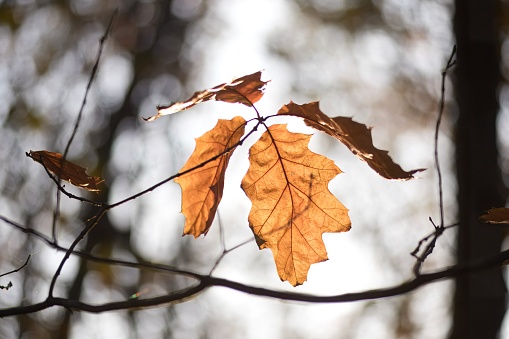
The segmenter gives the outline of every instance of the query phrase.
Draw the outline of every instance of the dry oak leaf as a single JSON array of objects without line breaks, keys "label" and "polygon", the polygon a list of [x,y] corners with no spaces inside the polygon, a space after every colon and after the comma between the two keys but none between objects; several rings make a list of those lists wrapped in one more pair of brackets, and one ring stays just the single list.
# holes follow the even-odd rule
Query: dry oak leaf
[{"label": "dry oak leaf", "polygon": [[406,172],[397,164],[392,160],[387,151],[378,149],[373,144],[371,129],[365,125],[354,121],[348,117],[339,117],[331,118],[324,114],[319,108],[319,102],[314,102],[301,105],[290,102],[279,110],[278,115],[286,115],[302,117],[307,125],[325,133],[337,139],[347,146],[351,152],[364,161],[381,176],[387,179],[396,180],[408,180],[413,178],[413,174],[425,169],[419,169]]},{"label": "dry oak leaf", "polygon": [[66,160],[63,160],[63,156],[59,153],[51,152],[43,150],[44,151],[31,151],[26,155],[42,165],[51,173],[61,179],[73,185],[83,189],[96,192],[101,190],[96,186],[104,181],[99,177],[92,177],[86,174],[86,169],[80,166]]},{"label": "dry oak leaf", "polygon": [[265,86],[268,81],[261,81],[261,71],[238,78],[234,79],[230,82],[221,84],[212,88],[196,92],[187,100],[182,102],[177,102],[167,106],[157,106],[158,114],[152,117],[143,120],[152,121],[162,116],[179,112],[190,108],[202,102],[213,100],[234,103],[239,103],[250,106],[260,100],[264,93]]},{"label": "dry oak leaf", "polygon": [[482,222],[486,223],[497,224],[509,224],[509,208],[492,208],[485,212],[487,213],[483,215],[479,218]]},{"label": "dry oak leaf", "polygon": [[250,149],[250,166],[242,182],[242,188],[253,204],[249,215],[249,224],[261,249],[270,248],[273,254],[280,279],[289,281],[294,287],[304,283],[311,264],[320,262],[328,259],[322,236],[323,232],[341,232],[348,231],[351,225],[347,209],[328,191],[328,182],[341,172],[332,160],[310,151],[308,145],[311,135],[288,132],[286,125],[272,125]]},{"label": "dry oak leaf", "polygon": [[[220,119],[214,128],[207,132],[196,140],[196,148],[180,172],[185,173],[175,179],[182,189],[182,211],[186,219],[183,235],[190,234],[196,238],[202,234],[206,234],[212,223],[223,193],[225,172],[230,158],[237,144],[244,133],[245,121],[242,117],[237,116],[231,120]],[[217,158],[197,168],[196,167],[217,156]],[[225,153],[228,149],[232,149]]]}]

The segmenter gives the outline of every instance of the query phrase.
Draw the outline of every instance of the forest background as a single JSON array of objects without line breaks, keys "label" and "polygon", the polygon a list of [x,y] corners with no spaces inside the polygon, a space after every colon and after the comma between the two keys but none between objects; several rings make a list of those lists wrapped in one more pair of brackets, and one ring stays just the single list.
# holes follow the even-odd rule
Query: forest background
[{"label": "forest background", "polygon": [[[350,210],[351,232],[324,235],[330,261],[312,266],[306,283],[296,289],[278,279],[270,251],[259,251],[246,222],[251,204],[238,187],[247,169],[249,141],[231,158],[223,197],[213,229],[203,238],[181,237],[184,219],[180,212],[180,188],[173,181],[139,199],[113,209],[79,246],[79,250],[118,259],[159,263],[208,274],[221,254],[225,254],[213,275],[255,286],[320,295],[356,292],[399,284],[411,277],[415,259],[410,254],[421,239],[434,230],[429,217],[439,221],[438,189],[434,155],[434,137],[442,71],[454,44],[458,44],[458,71],[466,68],[486,75],[482,77],[456,75],[452,82],[447,77],[447,108],[441,125],[438,148],[443,178],[445,225],[461,221],[461,187],[491,186],[499,196],[482,199],[480,206],[467,202],[472,220],[488,208],[505,205],[509,150],[506,75],[507,55],[505,0],[475,7],[474,1],[334,1],[320,0],[234,1],[219,0],[127,1],[2,1],[0,13],[0,139],[0,216],[51,237],[56,200],[55,186],[43,169],[24,156],[26,151],[44,149],[62,152],[69,140],[96,57],[100,41],[115,10],[119,10],[112,33],[105,42],[98,72],[87,101],[78,133],[67,157],[107,180],[105,187],[92,198],[112,203],[142,190],[178,172],[194,149],[194,140],[215,125],[217,119],[249,114],[249,108],[223,103],[207,103],[183,113],[149,123],[141,119],[154,114],[156,106],[187,98],[191,93],[262,69],[269,82],[265,96],[255,107],[265,114],[273,114],[291,100],[298,103],[320,100],[322,110],[332,116],[353,116],[355,120],[373,127],[374,145],[389,152],[404,169],[428,168],[408,182],[386,181],[328,136],[314,135],[309,148],[334,160],[343,172],[328,187]],[[454,332],[454,280],[445,280],[398,297],[344,304],[305,304],[258,297],[216,287],[184,303],[145,310],[94,314],[53,308],[41,312],[2,319],[1,335],[5,337],[64,338],[117,337],[256,338],[262,332],[266,338],[311,338],[320,332],[320,338],[443,338]],[[72,257],[66,264],[56,286],[56,294],[93,303],[157,296],[185,287],[189,282],[181,277],[158,271],[111,266]],[[30,254],[30,262],[18,272],[1,278],[0,285],[12,287],[0,291],[2,309],[45,300],[49,283],[64,253],[4,223],[0,227],[0,273],[20,267]],[[60,246],[68,247],[83,228],[90,211],[85,204],[62,197],[56,237]],[[457,252],[457,229],[445,231],[423,269],[428,272],[455,263]],[[459,134],[463,93],[472,93],[481,108],[472,114],[490,118],[486,126],[477,119],[476,130]],[[465,161],[457,141],[462,135],[475,136],[479,150],[491,157],[487,162],[473,154]],[[465,185],[461,171],[479,163],[490,165],[489,174]],[[500,338],[509,335],[509,324],[502,321],[505,302],[500,307],[479,307],[479,311],[496,310],[494,329],[501,326]],[[482,232],[495,232],[487,253],[497,253],[503,245],[503,229],[484,225]],[[506,295],[498,269],[485,289]],[[301,123],[290,123],[292,131],[313,132]],[[468,85],[484,87],[489,104],[482,104],[483,90],[461,88]],[[476,42],[477,58],[463,57],[471,52],[468,42]],[[462,30],[462,16],[472,26]]]}]

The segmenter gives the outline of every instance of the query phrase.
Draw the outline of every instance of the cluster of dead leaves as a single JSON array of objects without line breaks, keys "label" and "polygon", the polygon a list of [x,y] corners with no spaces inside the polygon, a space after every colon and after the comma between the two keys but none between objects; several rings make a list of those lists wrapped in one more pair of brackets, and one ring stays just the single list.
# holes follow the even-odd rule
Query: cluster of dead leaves
[{"label": "cluster of dead leaves", "polygon": [[[295,286],[304,283],[311,264],[327,260],[327,254],[322,238],[324,232],[347,232],[351,226],[347,208],[328,190],[328,183],[342,171],[330,159],[310,151],[308,147],[310,135],[289,132],[285,124],[268,126],[263,118],[258,118],[266,130],[249,151],[250,166],[240,185],[252,203],[248,221],[260,248],[271,248],[280,278]],[[241,116],[228,120],[219,120],[216,126],[196,140],[196,148],[176,179],[182,189],[182,212],[186,218],[184,233],[197,237],[208,232],[223,194],[225,172],[230,158],[244,135],[246,122]],[[278,115],[302,118],[306,124],[339,140],[378,173],[387,179],[408,180],[419,170],[406,172],[390,158],[387,151],[379,150],[373,146],[370,128],[347,117],[330,118],[321,111],[317,102],[300,105],[290,102],[279,110]],[[145,120],[152,121],[162,116],[179,112],[205,101],[215,100],[252,106],[263,96],[266,82],[261,80],[261,72],[257,72],[208,89],[194,93],[188,100],[167,106],[158,107],[158,114]]]},{"label": "cluster of dead leaves", "polygon": [[[248,221],[260,249],[271,248],[279,276],[295,286],[302,284],[306,279],[311,264],[327,260],[327,253],[322,238],[324,232],[347,232],[351,226],[347,208],[328,190],[328,183],[342,171],[331,160],[309,150],[308,145],[311,135],[289,132],[285,124],[267,125],[268,118],[258,117],[258,124],[267,129],[249,150],[250,166],[242,181],[241,187],[252,203]],[[182,211],[186,219],[183,233],[197,237],[209,231],[222,196],[226,171],[230,157],[244,139],[246,121],[238,115],[230,120],[219,120],[215,127],[196,139],[196,148],[176,179],[182,190]],[[330,118],[321,111],[317,102],[301,105],[291,102],[280,109],[276,115],[302,118],[307,125],[337,139],[384,178],[395,180],[409,180],[419,170],[405,171],[391,159],[387,152],[374,147],[370,128],[347,117]],[[261,81],[261,72],[257,72],[193,94],[188,100],[158,107],[157,115],[144,120],[150,121],[188,109],[202,102],[213,100],[241,104],[250,107],[262,98],[267,81]],[[92,191],[97,191],[101,178],[87,176],[84,168],[62,159],[61,154],[44,151],[31,151],[28,155],[56,176],[77,186]]]}]

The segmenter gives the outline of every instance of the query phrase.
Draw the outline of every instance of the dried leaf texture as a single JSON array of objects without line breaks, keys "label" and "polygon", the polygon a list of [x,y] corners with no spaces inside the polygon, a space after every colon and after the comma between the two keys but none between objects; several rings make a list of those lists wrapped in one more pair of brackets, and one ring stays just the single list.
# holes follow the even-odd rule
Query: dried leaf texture
[{"label": "dried leaf texture", "polygon": [[488,210],[486,214],[482,215],[479,219],[483,222],[485,223],[498,224],[509,224],[509,208],[493,208],[489,210]]},{"label": "dried leaf texture", "polygon": [[230,82],[221,84],[212,88],[196,92],[186,101],[174,103],[168,106],[157,106],[158,112],[155,116],[145,119],[147,121],[152,121],[162,116],[179,112],[190,108],[202,102],[213,100],[234,103],[239,103],[250,106],[260,100],[264,93],[265,86],[268,81],[261,81],[261,71],[238,78],[234,79]]},{"label": "dried leaf texture", "polygon": [[[191,234],[196,237],[207,233],[212,223],[223,193],[225,172],[230,158],[235,148],[215,159],[175,179],[182,189],[182,212],[185,216],[186,220],[183,235]],[[237,144],[244,133],[245,121],[242,117],[236,117],[231,120],[219,120],[215,127],[200,137],[196,139],[196,148],[180,172],[185,172],[217,156]]]},{"label": "dried leaf texture", "polygon": [[59,153],[51,152],[43,150],[44,151],[31,151],[27,154],[35,161],[42,164],[50,172],[62,180],[80,188],[96,192],[100,191],[97,185],[105,181],[98,177],[92,177],[86,174],[86,169],[80,166],[66,160],[63,160],[63,156]]},{"label": "dried leaf texture", "polygon": [[356,156],[368,163],[368,165],[380,175],[387,179],[396,180],[408,180],[413,178],[413,174],[424,169],[419,169],[406,172],[397,164],[392,160],[387,151],[378,149],[373,144],[371,129],[365,125],[354,121],[348,117],[339,117],[331,118],[324,114],[319,108],[319,103],[316,102],[300,105],[290,102],[279,110],[278,115],[286,115],[302,117],[307,125],[325,133],[337,139],[347,146]]},{"label": "dried leaf texture", "polygon": [[249,223],[260,249],[268,248],[272,250],[280,279],[289,281],[294,287],[304,283],[311,264],[327,260],[327,254],[322,238],[323,232],[339,232],[348,231],[351,225],[347,209],[328,191],[328,183],[341,171],[330,159],[312,152],[308,148],[310,135],[292,133],[287,130],[286,125],[272,125],[250,149],[250,167],[242,182],[242,188],[252,202],[252,208],[249,215]]}]

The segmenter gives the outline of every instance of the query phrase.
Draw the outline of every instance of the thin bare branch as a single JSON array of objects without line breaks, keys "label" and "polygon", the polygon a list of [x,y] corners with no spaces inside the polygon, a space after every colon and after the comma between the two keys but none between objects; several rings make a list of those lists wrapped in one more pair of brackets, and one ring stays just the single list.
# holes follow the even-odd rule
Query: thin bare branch
[{"label": "thin bare branch", "polygon": [[[88,94],[91,88],[99,68],[99,63],[102,55],[104,44],[113,29],[114,23],[118,14],[118,10],[115,10],[112,16],[105,32],[101,38],[99,43],[99,47],[95,62],[91,72],[90,76],[76,120],[73,130],[62,155],[62,164],[64,164],[71,145],[76,135],[82,119],[84,109],[86,105]],[[57,221],[59,217],[60,211],[61,189],[57,189],[56,203],[53,216],[52,227],[52,236],[54,241],[58,242],[57,231]],[[57,186],[61,187],[59,178]]]},{"label": "thin bare branch", "polygon": [[[167,178],[148,188],[142,191],[124,199],[115,203],[105,206],[108,210],[116,207],[127,202],[138,198],[152,191],[166,183],[176,178],[193,171],[204,166],[209,163],[232,151],[237,147],[242,145],[247,138],[256,131],[261,122],[259,120],[256,125],[235,144],[227,148],[222,152],[211,158],[185,171],[180,172]],[[253,120],[258,120],[256,119],[253,119],[246,121],[246,124]]]},{"label": "thin bare branch", "polygon": [[0,310],[0,317],[4,317],[37,312],[55,306],[60,306],[68,309],[96,313],[117,310],[133,310],[143,308],[159,306],[164,304],[185,302],[194,297],[206,289],[215,286],[220,286],[248,294],[276,299],[300,302],[319,303],[343,303],[386,298],[405,294],[430,283],[459,276],[467,273],[483,271],[490,268],[504,265],[505,261],[509,260],[509,249],[493,256],[465,265],[456,265],[431,273],[419,275],[408,281],[390,287],[359,292],[327,296],[321,296],[292,292],[274,290],[251,286],[225,279],[208,276],[200,276],[200,282],[188,288],[162,296],[144,299],[140,298],[134,298],[119,302],[115,302],[93,305],[71,299],[50,297],[41,303]]},{"label": "thin bare branch", "polygon": [[48,294],[48,298],[52,298],[54,289],[57,279],[61,272],[66,262],[69,258],[76,247],[87,235],[90,232],[95,228],[105,214],[107,209],[102,208],[98,214],[92,218],[92,222],[84,228],[78,236],[72,243],[68,250],[67,250],[56,271],[51,281]]},{"label": "thin bare branch", "polygon": [[[431,218],[429,219],[435,229],[433,233],[422,239],[418,244],[416,248],[411,254],[413,256],[417,259],[413,271],[416,276],[420,274],[421,267],[426,259],[434,250],[437,240],[444,232],[446,228],[444,225],[444,214],[443,191],[442,174],[439,159],[438,145],[439,131],[445,107],[445,101],[446,87],[445,87],[447,72],[454,66],[456,62],[454,58],[456,53],[456,44],[453,48],[446,65],[442,71],[441,76],[442,76],[441,85],[441,95],[438,110],[438,115],[435,128],[434,147],[435,166],[437,171],[438,178],[439,200],[440,222],[438,227]],[[418,254],[422,244],[432,238],[427,245],[421,255]]]},{"label": "thin bare branch", "polygon": [[26,266],[27,266],[29,261],[31,257],[31,255],[28,255],[28,256],[25,262],[22,266],[18,268],[8,272],[0,275],[0,277],[2,277],[10,274],[15,273],[19,271],[25,267]]},{"label": "thin bare branch", "polygon": [[438,148],[438,143],[439,131],[442,118],[445,107],[445,94],[446,90],[445,83],[448,70],[454,66],[456,62],[454,59],[456,52],[456,45],[454,45],[453,49],[445,67],[442,71],[441,93],[441,97],[438,110],[438,116],[435,129],[434,150],[435,163],[438,175],[439,195],[440,222],[439,227],[443,227],[444,223],[443,191],[442,176],[439,159]]}]

